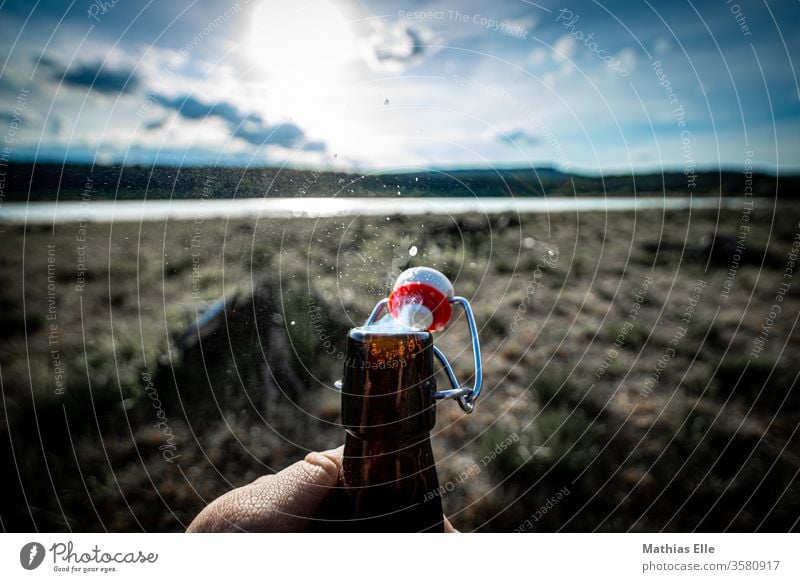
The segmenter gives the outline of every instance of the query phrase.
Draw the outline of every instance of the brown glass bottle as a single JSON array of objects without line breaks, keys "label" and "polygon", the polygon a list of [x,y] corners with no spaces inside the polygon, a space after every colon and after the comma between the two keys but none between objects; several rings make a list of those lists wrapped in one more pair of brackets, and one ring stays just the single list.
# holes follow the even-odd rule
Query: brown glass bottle
[{"label": "brown glass bottle", "polygon": [[369,328],[355,328],[348,334],[342,389],[342,419],[346,432],[343,467],[339,482],[345,492],[340,498],[346,506],[342,508],[347,520],[344,529],[362,531],[415,532],[420,531],[439,532],[443,531],[443,517],[437,477],[429,435],[435,424],[435,382],[433,372],[433,344],[430,332],[410,330],[377,330]]}]

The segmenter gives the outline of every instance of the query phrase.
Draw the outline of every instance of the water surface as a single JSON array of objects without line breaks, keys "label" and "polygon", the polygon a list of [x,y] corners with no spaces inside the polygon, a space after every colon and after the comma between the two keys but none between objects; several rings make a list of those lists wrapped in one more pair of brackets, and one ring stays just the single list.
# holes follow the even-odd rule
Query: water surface
[{"label": "water surface", "polygon": [[[170,220],[225,219],[263,217],[323,217],[360,215],[377,216],[398,214],[413,215],[437,214],[442,215],[476,213],[535,213],[597,211],[605,212],[655,209],[660,210],[741,208],[746,198],[688,197],[620,197],[450,198],[266,198],[93,201],[89,202],[73,201],[17,203],[6,203],[0,206],[0,223],[35,223],[42,224],[80,222],[132,222]],[[773,205],[773,200],[756,200],[756,204]]]}]

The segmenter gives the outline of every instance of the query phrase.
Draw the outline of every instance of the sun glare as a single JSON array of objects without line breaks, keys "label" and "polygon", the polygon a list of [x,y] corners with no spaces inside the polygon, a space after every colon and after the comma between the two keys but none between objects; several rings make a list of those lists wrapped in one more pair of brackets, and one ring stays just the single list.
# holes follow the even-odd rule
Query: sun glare
[{"label": "sun glare", "polygon": [[335,74],[346,62],[355,56],[355,38],[343,14],[328,0],[264,0],[254,11],[250,34],[250,50],[252,58],[261,64],[270,75],[278,80],[295,81],[304,79],[316,82],[321,78]]}]

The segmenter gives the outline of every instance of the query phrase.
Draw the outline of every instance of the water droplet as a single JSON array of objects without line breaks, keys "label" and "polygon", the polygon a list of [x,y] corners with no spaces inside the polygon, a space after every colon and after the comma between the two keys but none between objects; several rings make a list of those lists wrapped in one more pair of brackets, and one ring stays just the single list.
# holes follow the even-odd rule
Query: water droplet
[{"label": "water droplet", "polygon": [[409,248],[409,255],[413,257],[417,255],[418,250],[417,246],[413,245]]},{"label": "water droplet", "polygon": [[384,105],[388,106],[390,102],[388,98],[387,97],[384,101]]},{"label": "water droplet", "polygon": [[295,320],[292,320],[290,323],[290,325],[294,326],[296,324]]},{"label": "water droplet", "polygon": [[524,248],[528,249],[532,249],[535,245],[536,244],[536,240],[531,237],[527,237],[523,239],[523,244]]}]

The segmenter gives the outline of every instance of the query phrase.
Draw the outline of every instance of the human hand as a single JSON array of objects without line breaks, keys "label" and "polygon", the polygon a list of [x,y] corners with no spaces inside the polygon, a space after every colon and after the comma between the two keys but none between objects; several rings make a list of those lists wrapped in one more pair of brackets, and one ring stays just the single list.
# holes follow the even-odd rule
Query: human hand
[{"label": "human hand", "polygon": [[[249,484],[231,491],[213,501],[201,511],[188,527],[187,532],[295,532],[313,529],[314,519],[321,511],[326,500],[336,487],[342,463],[343,447],[322,452],[310,452],[304,459],[273,475],[262,476]],[[449,533],[458,531],[444,518],[444,531]]]}]

